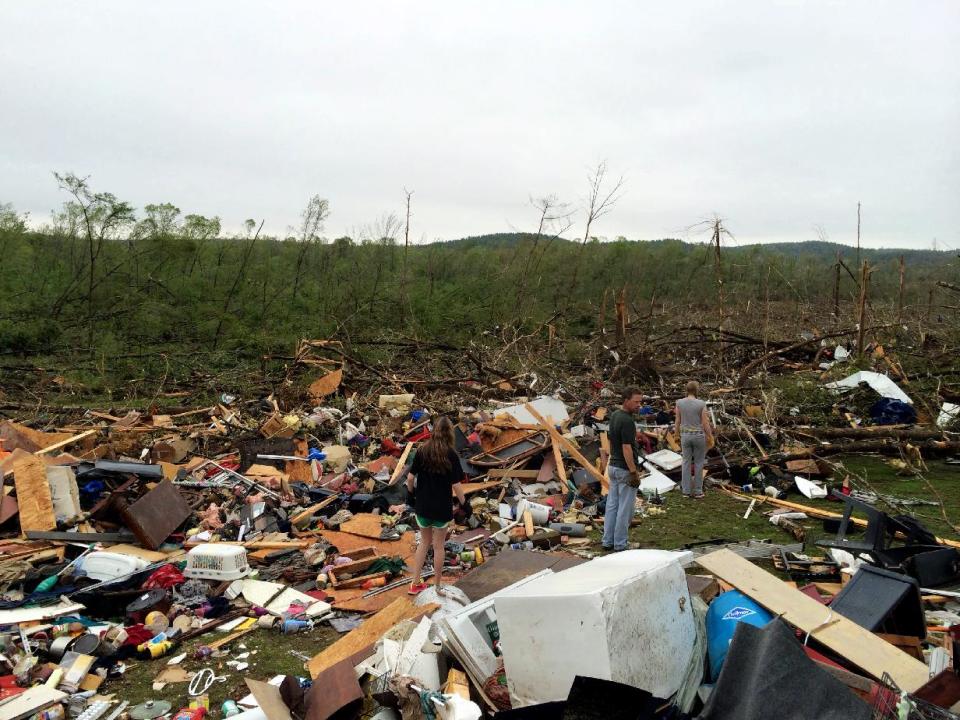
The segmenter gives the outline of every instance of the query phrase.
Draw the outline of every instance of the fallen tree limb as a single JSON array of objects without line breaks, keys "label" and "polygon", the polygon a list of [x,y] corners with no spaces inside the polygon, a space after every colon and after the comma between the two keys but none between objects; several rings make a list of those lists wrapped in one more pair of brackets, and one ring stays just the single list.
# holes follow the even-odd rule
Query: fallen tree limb
[{"label": "fallen tree limb", "polygon": [[[891,439],[880,439],[876,440],[856,440],[845,442],[821,444],[812,449],[780,454],[771,459],[778,462],[783,461],[812,458],[848,453],[875,453],[899,456],[902,448],[899,441]],[[934,455],[954,454],[960,452],[960,441],[941,441],[940,440],[920,440],[913,443],[925,454]]]},{"label": "fallen tree limb", "polygon": [[882,439],[915,440],[944,439],[944,434],[940,429],[897,426],[875,426],[873,427],[847,428],[821,428],[813,427],[791,428],[784,428],[782,432],[802,434],[822,439]]}]

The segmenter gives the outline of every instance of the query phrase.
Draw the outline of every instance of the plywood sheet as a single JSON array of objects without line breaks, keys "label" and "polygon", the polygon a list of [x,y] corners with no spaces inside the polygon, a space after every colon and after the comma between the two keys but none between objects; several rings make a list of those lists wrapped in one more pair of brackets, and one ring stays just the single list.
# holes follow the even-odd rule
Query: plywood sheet
[{"label": "plywood sheet", "polygon": [[340,525],[340,531],[342,532],[378,540],[383,529],[382,521],[382,517],[379,515],[364,513],[358,513],[349,520]]},{"label": "plywood sheet", "polygon": [[14,463],[14,477],[21,529],[23,533],[29,530],[56,530],[56,520],[44,462],[35,456],[30,455],[18,458]]},{"label": "plywood sheet", "polygon": [[848,619],[835,613],[815,600],[725,548],[697,559],[702,567],[729,583],[776,615],[781,615],[786,622],[806,632],[811,632],[811,636],[875,678],[887,672],[902,689],[912,692],[928,680],[927,666]]},{"label": "plywood sheet", "polygon": [[329,668],[345,660],[349,660],[351,664],[355,664],[370,654],[377,640],[396,624],[404,620],[417,620],[440,607],[434,603],[420,607],[415,606],[408,597],[400,597],[364,622],[361,626],[342,637],[309,660],[305,666],[309,672],[311,678],[315,678]]},{"label": "plywood sheet", "polygon": [[405,559],[413,557],[416,549],[416,533],[412,530],[404,533],[399,541],[385,541],[375,540],[358,535],[343,532],[323,530],[320,535],[338,549],[341,554],[347,555],[359,549],[373,547],[380,555],[389,556],[399,556]]}]

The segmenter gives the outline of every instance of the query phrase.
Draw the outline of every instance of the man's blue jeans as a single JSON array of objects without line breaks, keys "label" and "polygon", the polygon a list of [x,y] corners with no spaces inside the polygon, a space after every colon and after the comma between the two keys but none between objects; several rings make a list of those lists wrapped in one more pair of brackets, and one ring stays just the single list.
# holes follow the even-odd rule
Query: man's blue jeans
[{"label": "man's blue jeans", "polygon": [[630,473],[625,469],[609,465],[608,469],[609,485],[609,491],[607,496],[604,529],[602,543],[604,547],[611,547],[615,550],[626,550],[628,543],[628,534],[630,523],[634,515],[637,490],[629,485]]}]

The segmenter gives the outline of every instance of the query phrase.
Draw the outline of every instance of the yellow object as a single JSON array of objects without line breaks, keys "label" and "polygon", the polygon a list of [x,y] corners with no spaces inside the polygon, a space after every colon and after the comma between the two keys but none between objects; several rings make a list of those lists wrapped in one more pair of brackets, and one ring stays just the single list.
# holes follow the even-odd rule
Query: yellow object
[{"label": "yellow object", "polygon": [[474,550],[475,556],[475,561],[476,565],[482,565],[485,561],[484,557],[480,548],[479,547]]},{"label": "yellow object", "polygon": [[52,688],[56,688],[60,683],[63,677],[64,673],[63,668],[57,667],[51,674],[47,680],[44,684],[47,687]]}]

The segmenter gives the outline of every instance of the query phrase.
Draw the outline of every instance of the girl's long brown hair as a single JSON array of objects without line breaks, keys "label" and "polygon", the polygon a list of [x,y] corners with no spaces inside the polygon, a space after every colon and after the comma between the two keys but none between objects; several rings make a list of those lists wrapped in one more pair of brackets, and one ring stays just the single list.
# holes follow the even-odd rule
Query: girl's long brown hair
[{"label": "girl's long brown hair", "polygon": [[432,472],[439,473],[449,472],[451,468],[450,451],[454,449],[455,441],[453,424],[447,417],[441,416],[434,424],[431,437],[424,444],[418,453],[424,468]]}]

